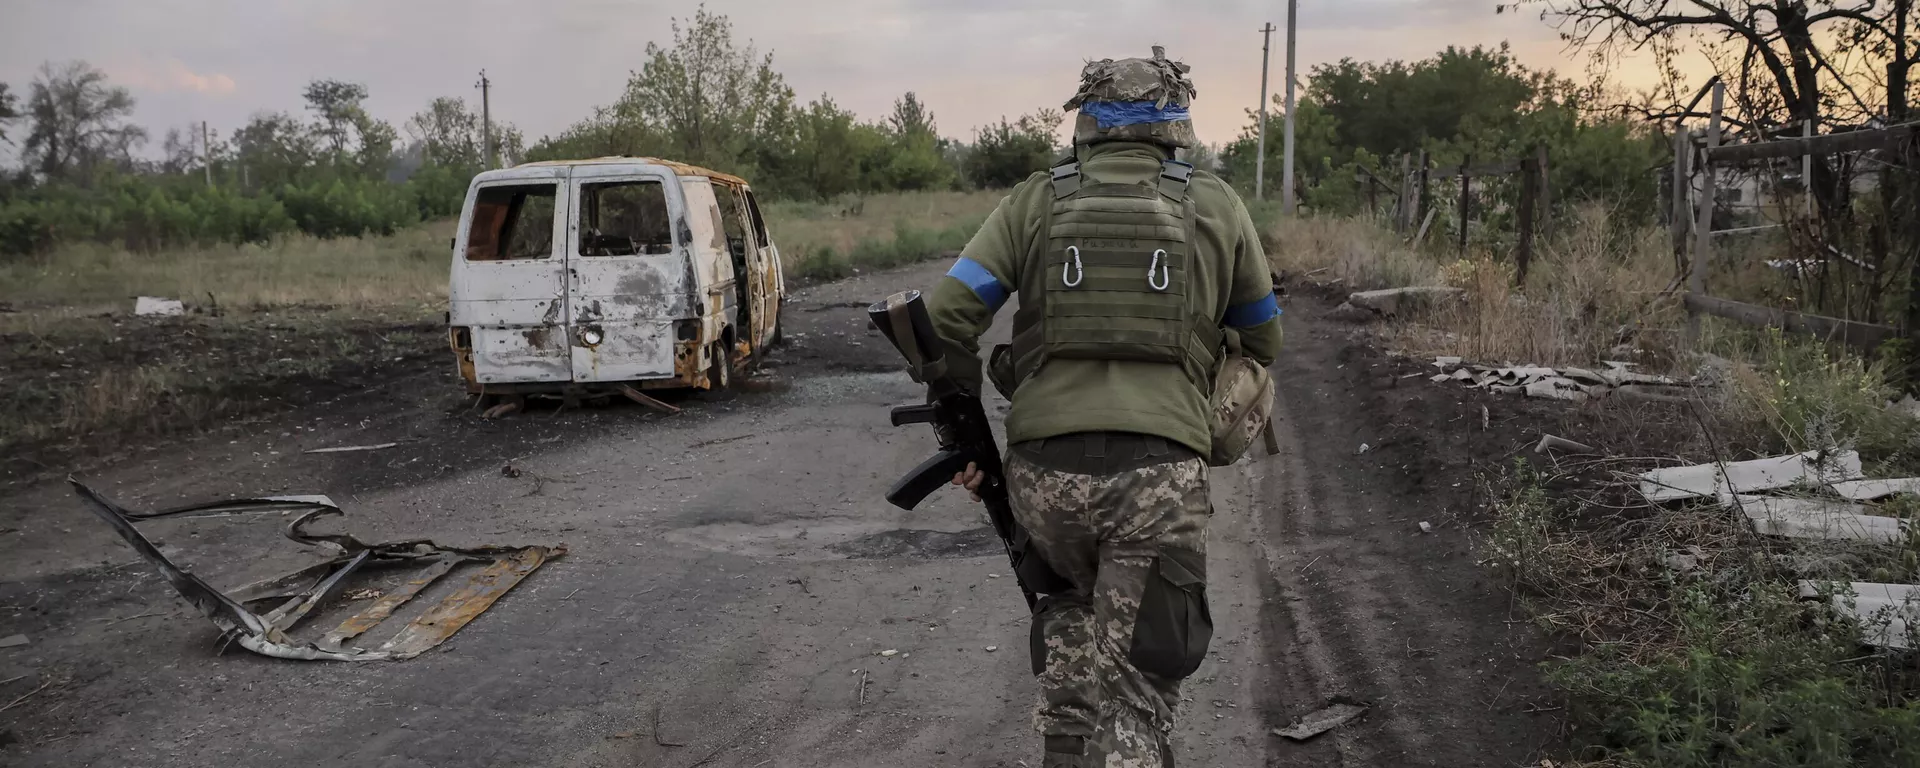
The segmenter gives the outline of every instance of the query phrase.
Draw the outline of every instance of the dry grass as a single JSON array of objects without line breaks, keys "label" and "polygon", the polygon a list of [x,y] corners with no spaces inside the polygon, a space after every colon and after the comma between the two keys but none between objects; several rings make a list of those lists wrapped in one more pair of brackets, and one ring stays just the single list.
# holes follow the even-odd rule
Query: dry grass
[{"label": "dry grass", "polygon": [[1269,257],[1277,271],[1290,275],[1308,276],[1319,282],[1341,281],[1341,285],[1357,290],[1440,284],[1441,272],[1439,261],[1418,252],[1369,218],[1314,217],[1278,221],[1268,232]]},{"label": "dry grass", "polygon": [[1524,291],[1515,288],[1512,264],[1496,262],[1483,253],[1443,268],[1443,282],[1467,290],[1464,302],[1440,309],[1433,321],[1457,337],[1452,343],[1453,353],[1475,360],[1550,365],[1592,365],[1603,359],[1635,358],[1658,369],[1676,360],[1674,330],[1682,317],[1677,298],[1662,294],[1671,272],[1667,243],[1657,231],[1617,232],[1603,208],[1588,208],[1564,223],[1565,230],[1544,243],[1533,265]]},{"label": "dry grass", "polygon": [[359,306],[440,303],[445,300],[454,221],[441,221],[406,230],[391,236],[325,240],[304,236],[288,237],[267,245],[230,245],[142,254],[94,244],[67,245],[42,258],[0,264],[0,291],[18,310],[51,311],[58,315],[107,311],[129,312],[134,296],[153,296],[182,299],[192,305],[243,308],[300,305]]},{"label": "dry grass", "polygon": [[1614,348],[1627,341],[1642,362],[1656,368],[1675,359],[1673,329],[1680,318],[1677,298],[1661,296],[1671,271],[1671,258],[1664,237],[1655,230],[1620,232],[1604,208],[1585,208],[1539,247],[1524,290],[1515,286],[1512,262],[1481,250],[1464,259],[1415,249],[1367,218],[1309,218],[1277,224],[1270,234],[1271,257],[1277,269],[1324,283],[1337,279],[1341,288],[1357,290],[1411,286],[1444,285],[1465,289],[1464,298],[1393,329],[1397,344],[1415,353],[1459,355],[1475,361],[1585,366],[1628,353]]}]

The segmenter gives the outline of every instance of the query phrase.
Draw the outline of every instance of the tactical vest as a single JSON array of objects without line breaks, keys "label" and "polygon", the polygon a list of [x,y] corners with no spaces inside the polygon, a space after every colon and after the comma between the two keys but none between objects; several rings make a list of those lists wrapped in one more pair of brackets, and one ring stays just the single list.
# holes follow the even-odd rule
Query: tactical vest
[{"label": "tactical vest", "polygon": [[1150,362],[1180,365],[1201,390],[1207,390],[1223,335],[1209,311],[1194,306],[1189,284],[1197,256],[1196,213],[1188,192],[1193,166],[1177,161],[1164,161],[1157,178],[1131,182],[1083,178],[1078,162],[1070,156],[1050,169],[1054,196],[1046,222],[1047,242],[1045,259],[1030,259],[1020,284],[1044,288],[1023,291],[1009,351],[1015,387],[1052,358]]}]

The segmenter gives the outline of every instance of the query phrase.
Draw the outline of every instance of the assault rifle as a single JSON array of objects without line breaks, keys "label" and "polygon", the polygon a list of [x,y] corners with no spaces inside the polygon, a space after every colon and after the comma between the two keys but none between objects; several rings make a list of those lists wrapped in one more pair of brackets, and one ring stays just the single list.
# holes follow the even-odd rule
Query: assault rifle
[{"label": "assault rifle", "polygon": [[1030,610],[1036,605],[1036,593],[1058,592],[1067,585],[1033,550],[1028,532],[1016,522],[1011,510],[1000,452],[978,395],[968,391],[948,374],[939,343],[919,290],[897,293],[868,307],[869,319],[906,359],[910,377],[928,387],[929,403],[922,405],[898,406],[890,411],[893,426],[921,423],[933,424],[940,450],[887,489],[886,500],[898,507],[909,510],[972,463],[984,476],[977,492],[995,531],[1006,547],[1014,573]]}]

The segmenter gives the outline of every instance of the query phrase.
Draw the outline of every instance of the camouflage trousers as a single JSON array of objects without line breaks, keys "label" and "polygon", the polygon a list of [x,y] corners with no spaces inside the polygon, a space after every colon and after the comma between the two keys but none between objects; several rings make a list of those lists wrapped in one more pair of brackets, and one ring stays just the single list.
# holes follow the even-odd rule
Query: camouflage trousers
[{"label": "camouflage trousers", "polygon": [[[1162,602],[1149,588],[1169,567],[1184,572],[1204,611],[1205,530],[1209,512],[1206,466],[1202,459],[1190,457],[1107,474],[1079,474],[1046,468],[1012,451],[1005,467],[1013,512],[1032,537],[1040,554],[1073,588],[1044,597],[1033,619],[1034,667],[1042,690],[1034,725],[1045,737],[1083,736],[1089,764],[1118,768],[1158,768],[1172,765],[1171,734],[1178,705],[1180,680],[1203,658],[1212,623],[1186,655],[1192,665],[1166,675],[1140,669],[1137,631],[1144,597],[1158,616]],[[1146,664],[1167,673],[1166,663]]]}]

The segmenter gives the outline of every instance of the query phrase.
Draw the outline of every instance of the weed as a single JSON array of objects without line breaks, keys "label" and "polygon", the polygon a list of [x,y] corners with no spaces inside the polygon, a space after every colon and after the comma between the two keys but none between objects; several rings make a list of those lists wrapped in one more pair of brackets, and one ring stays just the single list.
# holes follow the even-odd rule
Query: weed
[{"label": "weed", "polygon": [[1754,332],[1723,334],[1717,345],[1730,356],[1749,363],[1735,369],[1730,406],[1737,416],[1764,426],[1778,449],[1801,451],[1847,446],[1859,449],[1867,460],[1891,463],[1886,469],[1914,467],[1920,456],[1920,422],[1886,407],[1899,393],[1887,378],[1885,360],[1869,360],[1848,350],[1831,347],[1815,339],[1790,336],[1775,328]]}]

